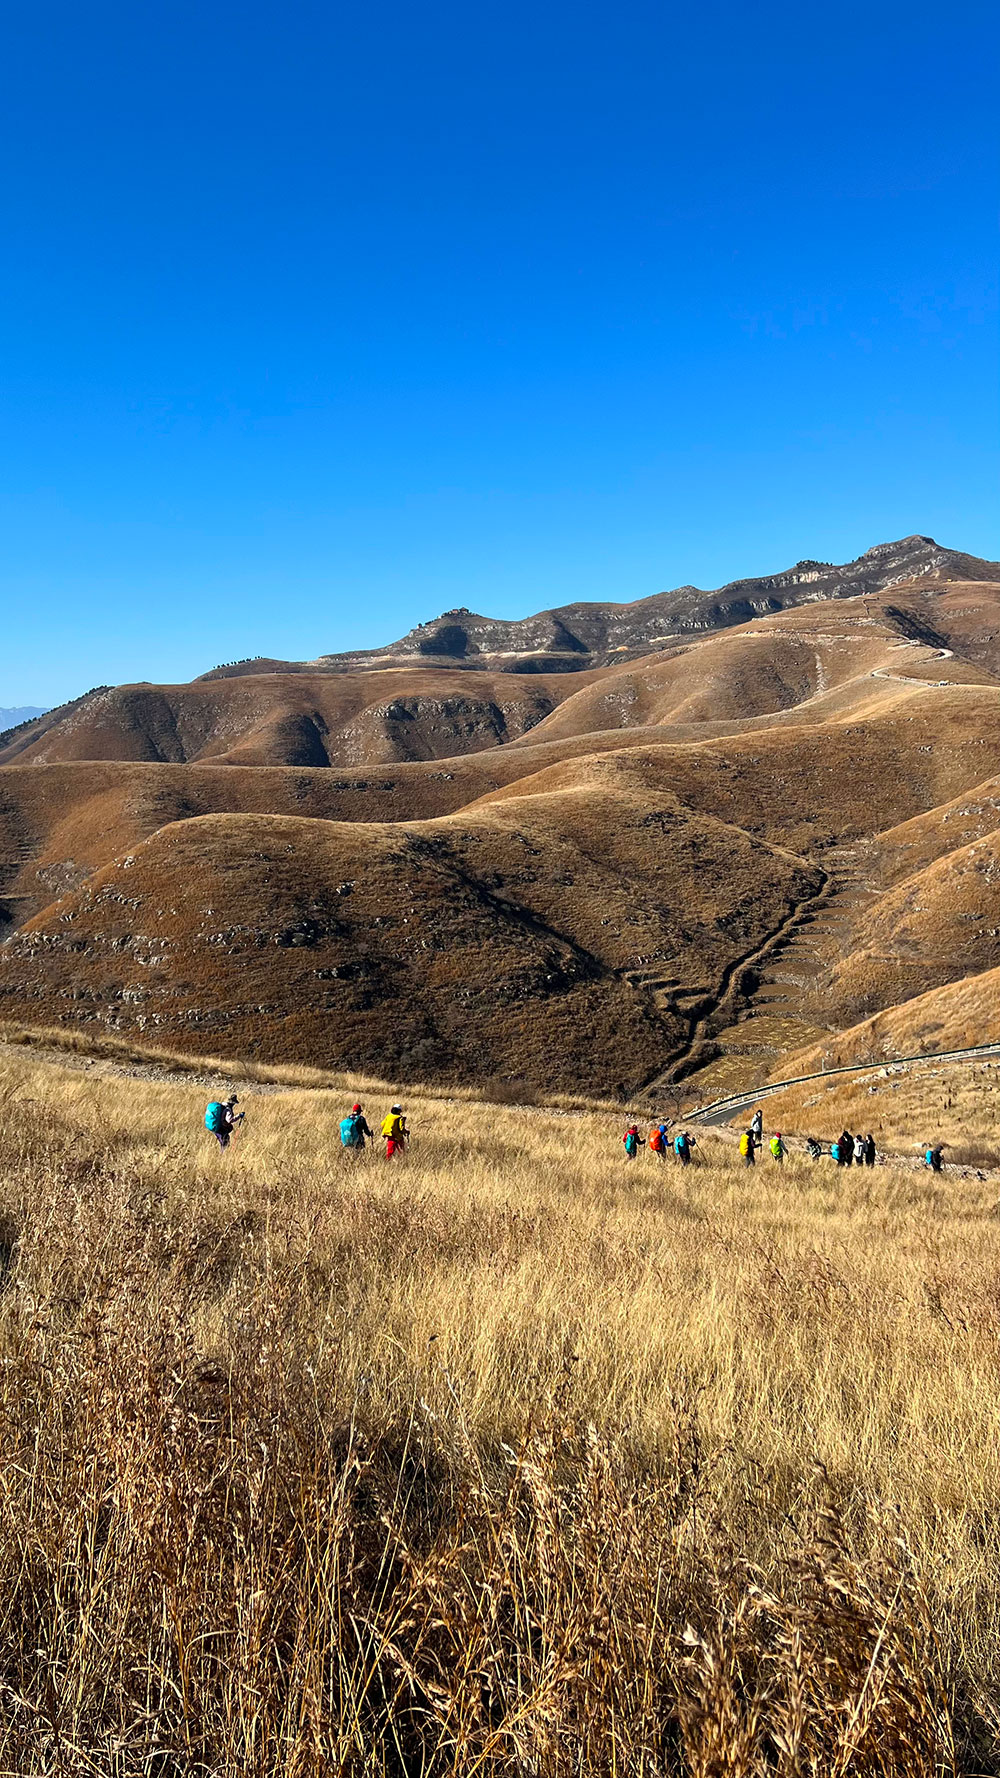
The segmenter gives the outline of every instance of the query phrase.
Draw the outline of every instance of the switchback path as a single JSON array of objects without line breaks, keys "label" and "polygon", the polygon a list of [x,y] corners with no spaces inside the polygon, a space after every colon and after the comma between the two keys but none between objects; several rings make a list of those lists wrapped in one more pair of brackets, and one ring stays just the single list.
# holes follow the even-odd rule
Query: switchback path
[{"label": "switchback path", "polygon": [[705,1007],[703,998],[691,1019],[689,1031],[679,1047],[673,1051],[666,1064],[641,1088],[636,1096],[654,1095],[668,1083],[675,1083],[697,1067],[712,1026],[735,1017],[736,1006],[748,975],[754,973],[787,939],[801,924],[829,902],[839,886],[826,871],[817,865],[821,878],[820,887],[811,895],[793,906],[781,924],[750,952],[734,959],[726,966],[716,991]]}]

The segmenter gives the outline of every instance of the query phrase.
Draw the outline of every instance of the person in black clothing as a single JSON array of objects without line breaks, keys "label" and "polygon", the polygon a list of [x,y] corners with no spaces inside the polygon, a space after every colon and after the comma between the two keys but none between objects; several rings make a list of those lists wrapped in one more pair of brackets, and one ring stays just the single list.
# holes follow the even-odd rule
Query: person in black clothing
[{"label": "person in black clothing", "polygon": [[853,1164],[854,1144],[853,1136],[845,1128],[840,1135],[839,1142],[842,1165],[849,1166]]},{"label": "person in black clothing", "polygon": [[868,1133],[864,1139],[864,1163],[866,1167],[870,1167],[874,1166],[876,1158],[876,1146],[874,1138],[872,1134]]}]

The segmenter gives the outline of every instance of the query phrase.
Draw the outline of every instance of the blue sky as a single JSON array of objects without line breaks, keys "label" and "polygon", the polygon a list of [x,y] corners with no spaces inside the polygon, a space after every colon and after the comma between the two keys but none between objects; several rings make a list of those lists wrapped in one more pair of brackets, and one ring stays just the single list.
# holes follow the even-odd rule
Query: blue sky
[{"label": "blue sky", "polygon": [[686,581],[708,586],[811,556],[838,560],[915,529],[976,553],[997,555],[996,147],[992,82],[1000,34],[992,5],[650,6],[646,3],[370,4],[50,4],[5,10],[0,61],[2,407],[0,411],[0,704],[59,701],[97,682],[183,679],[224,659],[266,652],[296,658],[383,641],[455,604],[508,616],[579,598],[636,598]]}]

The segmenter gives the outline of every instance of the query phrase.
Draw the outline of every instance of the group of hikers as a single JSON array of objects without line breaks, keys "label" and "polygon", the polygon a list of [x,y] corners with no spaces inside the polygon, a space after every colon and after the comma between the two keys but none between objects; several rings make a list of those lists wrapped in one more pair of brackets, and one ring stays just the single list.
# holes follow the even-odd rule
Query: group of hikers
[{"label": "group of hikers", "polygon": [[[828,1150],[813,1136],[806,1137],[805,1148],[810,1159],[817,1160],[827,1152],[838,1166],[874,1166],[876,1158],[876,1144],[871,1132],[864,1136],[844,1130],[830,1145]],[[747,1168],[756,1165],[756,1153],[764,1146],[762,1114],[757,1111],[749,1127],[741,1134],[738,1150]],[[789,1150],[780,1132],[776,1131],[769,1140],[768,1147],[772,1159],[781,1163]]]},{"label": "group of hikers", "polygon": [[[697,1142],[688,1130],[678,1130],[672,1136],[667,1120],[653,1124],[644,1138],[635,1122],[629,1125],[622,1139],[626,1158],[633,1161],[644,1145],[662,1161],[671,1153],[683,1165],[689,1165]],[[877,1157],[876,1143],[871,1131],[864,1136],[844,1129],[827,1148],[813,1136],[805,1138],[805,1150],[810,1159],[817,1160],[828,1154],[838,1166],[874,1167]],[[739,1139],[739,1152],[745,1167],[755,1167],[757,1154],[765,1147],[762,1111],[758,1108]],[[943,1146],[926,1144],[922,1147],[923,1164],[934,1173],[941,1173],[943,1161]],[[780,1131],[775,1131],[767,1141],[767,1149],[773,1161],[782,1163],[789,1149]]]},{"label": "group of hikers", "polygon": [[[236,1126],[244,1119],[245,1113],[236,1111],[239,1096],[234,1093],[226,1101],[214,1100],[207,1105],[204,1122],[207,1131],[214,1135],[221,1149],[227,1149]],[[367,1142],[374,1148],[377,1137],[367,1122],[361,1102],[355,1102],[348,1113],[341,1119],[339,1128],[342,1148],[351,1151],[363,1151]],[[405,1152],[410,1133],[401,1105],[394,1103],[381,1123],[380,1134],[385,1143],[385,1157],[390,1159]]]},{"label": "group of hikers", "polygon": [[[668,1125],[664,1122],[651,1126],[648,1136],[648,1147],[662,1162],[670,1152],[683,1166],[691,1163],[691,1152],[696,1145],[695,1138],[686,1131],[679,1131],[671,1138],[668,1133]],[[631,1160],[636,1158],[639,1148],[647,1145],[647,1139],[641,1136],[637,1125],[633,1124],[626,1130],[623,1140],[626,1158]]]},{"label": "group of hikers", "polygon": [[[369,1126],[361,1104],[357,1101],[340,1123],[340,1135],[342,1147],[346,1150],[364,1150],[367,1141],[373,1149],[376,1141],[375,1134]],[[387,1160],[403,1153],[410,1136],[409,1129],[401,1105],[394,1104],[381,1123],[380,1134],[386,1145],[385,1153]]]},{"label": "group of hikers", "polygon": [[[838,1166],[874,1166],[876,1158],[876,1144],[872,1134],[853,1134],[846,1129],[830,1144],[828,1152],[814,1136],[806,1137],[805,1148],[810,1159],[817,1160],[827,1152]],[[746,1167],[756,1165],[756,1153],[764,1144],[762,1111],[758,1109],[740,1138],[739,1151]],[[780,1132],[774,1132],[767,1145],[773,1161],[782,1162],[788,1150]]]},{"label": "group of hikers", "polygon": [[[630,1123],[622,1139],[627,1160],[635,1160],[641,1147],[646,1146],[663,1161],[671,1152],[682,1165],[689,1165],[696,1142],[689,1131],[683,1129],[670,1136],[668,1122],[654,1123],[646,1137],[641,1136],[638,1124]],[[806,1152],[813,1161],[828,1152],[837,1165],[874,1166],[876,1158],[876,1144],[872,1134],[856,1135],[844,1130],[826,1150],[813,1136],[806,1139]],[[739,1152],[745,1167],[755,1166],[757,1153],[764,1147],[763,1114],[759,1108],[739,1138]],[[781,1164],[789,1150],[780,1131],[774,1131],[766,1146],[772,1159]],[[940,1150],[927,1150],[926,1164],[932,1167],[931,1153],[937,1156],[936,1170],[940,1170]]]},{"label": "group of hikers", "polygon": [[[637,1124],[630,1124],[623,1138],[626,1159],[634,1160],[644,1145],[663,1162],[670,1153],[683,1167],[690,1164],[696,1141],[688,1130],[677,1130],[671,1137],[667,1121],[654,1123],[644,1139]],[[828,1152],[813,1136],[806,1138],[805,1147],[810,1159],[817,1160],[827,1152],[838,1166],[875,1166],[876,1146],[873,1134],[853,1134],[845,1129],[830,1145]],[[234,1093],[226,1101],[214,1100],[208,1104],[204,1120],[207,1131],[214,1135],[221,1149],[227,1149],[233,1133],[246,1114],[236,1110],[238,1095]],[[377,1137],[369,1125],[360,1102],[355,1102],[339,1124],[342,1149],[362,1152],[367,1144],[374,1148]],[[411,1135],[401,1105],[393,1104],[380,1125],[387,1160],[404,1153]],[[764,1147],[762,1110],[758,1109],[739,1139],[739,1152],[745,1167],[755,1166],[757,1152]],[[767,1144],[771,1159],[781,1164],[789,1150],[780,1132],[775,1131]],[[925,1145],[923,1163],[936,1174],[942,1170],[942,1146]]]}]

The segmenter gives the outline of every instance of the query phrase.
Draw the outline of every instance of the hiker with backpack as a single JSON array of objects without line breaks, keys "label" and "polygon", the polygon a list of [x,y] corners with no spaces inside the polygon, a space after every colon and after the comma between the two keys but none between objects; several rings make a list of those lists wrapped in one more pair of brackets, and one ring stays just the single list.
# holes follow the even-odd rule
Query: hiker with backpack
[{"label": "hiker with backpack", "polygon": [[943,1150],[941,1146],[935,1146],[927,1145],[925,1150],[924,1163],[933,1173],[938,1174],[942,1169]]},{"label": "hiker with backpack", "polygon": [[762,1146],[763,1118],[762,1109],[758,1108],[753,1114],[750,1125],[750,1131],[753,1137],[755,1145],[758,1147]]},{"label": "hiker with backpack", "polygon": [[392,1158],[396,1155],[404,1153],[410,1133],[400,1105],[394,1104],[384,1119],[381,1128],[381,1134],[386,1143],[386,1158]]},{"label": "hiker with backpack", "polygon": [[350,1112],[340,1121],[340,1136],[343,1149],[356,1152],[364,1150],[366,1138],[374,1145],[375,1137],[365,1118],[361,1104],[355,1103]]},{"label": "hiker with backpack", "polygon": [[675,1137],[673,1146],[675,1155],[683,1166],[689,1165],[691,1158],[691,1149],[696,1145],[695,1140],[685,1131],[680,1133]]},{"label": "hiker with backpack", "polygon": [[769,1148],[773,1160],[781,1164],[787,1152],[787,1149],[779,1132],[775,1132],[770,1141]]},{"label": "hiker with backpack", "polygon": [[755,1151],[756,1145],[752,1127],[744,1131],[740,1138],[739,1145],[739,1152],[742,1158],[745,1168],[754,1167],[756,1163],[755,1158]]},{"label": "hiker with backpack", "polygon": [[215,1136],[222,1150],[227,1149],[235,1126],[244,1120],[245,1113],[234,1110],[238,1102],[238,1095],[234,1094],[226,1101],[213,1101],[208,1104],[204,1121],[206,1129]]},{"label": "hiker with backpack", "polygon": [[638,1127],[634,1123],[626,1130],[623,1140],[626,1158],[633,1161],[636,1157],[639,1147],[645,1145],[644,1139],[639,1136]]},{"label": "hiker with backpack", "polygon": [[649,1132],[648,1141],[649,1151],[655,1154],[661,1162],[665,1160],[667,1151],[667,1126],[661,1123],[652,1127]]},{"label": "hiker with backpack", "polygon": [[806,1150],[811,1160],[815,1160],[821,1157],[823,1150],[821,1145],[815,1138],[810,1136],[806,1140]]},{"label": "hiker with backpack", "polygon": [[854,1164],[860,1167],[864,1165],[865,1161],[865,1139],[859,1134],[855,1134],[853,1141],[853,1156]]}]

